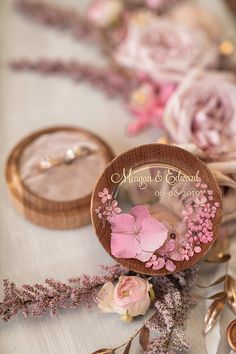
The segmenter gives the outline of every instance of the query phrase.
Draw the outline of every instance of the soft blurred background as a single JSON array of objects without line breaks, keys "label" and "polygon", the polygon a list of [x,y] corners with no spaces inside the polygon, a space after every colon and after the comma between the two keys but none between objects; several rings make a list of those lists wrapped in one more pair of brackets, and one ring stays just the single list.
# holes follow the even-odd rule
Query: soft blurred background
[{"label": "soft blurred background", "polygon": [[[18,284],[40,282],[49,276],[61,280],[83,273],[97,273],[97,264],[113,262],[100,245],[91,226],[71,231],[52,231],[35,226],[18,215],[8,200],[4,173],[5,163],[8,153],[18,140],[32,131],[48,126],[64,124],[81,126],[88,129],[102,137],[117,153],[138,145],[157,141],[161,133],[158,127],[147,129],[132,137],[127,135],[126,129],[132,118],[126,106],[117,99],[110,99],[97,90],[88,85],[74,82],[69,79],[55,76],[42,76],[27,72],[16,73],[9,68],[9,61],[21,58],[35,59],[42,58],[68,60],[72,59],[103,66],[105,60],[98,47],[76,39],[68,33],[32,23],[15,11],[12,0],[1,0],[0,5],[0,133],[0,161],[1,165],[0,182],[0,278],[9,278]],[[0,335],[0,354],[52,354],[67,354],[71,353],[88,354],[99,348],[119,345],[138,327],[141,320],[127,325],[122,324],[116,316],[102,314],[95,308],[89,311],[82,307],[76,311],[61,311],[55,320],[47,317],[42,320],[36,319],[25,320],[21,314],[6,324],[1,324]],[[207,338],[202,337],[202,323],[206,305],[201,302],[191,315],[187,331],[191,334],[193,341],[192,354],[228,354],[230,350],[225,340],[225,326],[234,315],[227,312],[222,319],[221,326],[218,324]],[[202,0],[208,11],[216,12],[220,18],[226,38],[235,37],[234,17],[224,2],[219,0]],[[83,12],[90,0],[47,0],[52,4],[77,9]],[[132,348],[131,354],[140,353],[137,345]],[[235,8],[235,1],[231,0],[232,9]],[[236,262],[231,271],[236,271]]]}]

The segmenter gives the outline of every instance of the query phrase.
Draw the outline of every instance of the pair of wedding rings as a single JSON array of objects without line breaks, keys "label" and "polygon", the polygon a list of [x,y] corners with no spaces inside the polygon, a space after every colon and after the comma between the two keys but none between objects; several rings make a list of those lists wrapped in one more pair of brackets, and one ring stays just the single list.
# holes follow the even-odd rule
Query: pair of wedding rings
[{"label": "pair of wedding rings", "polygon": [[91,149],[89,147],[80,145],[82,146],[76,146],[68,148],[65,152],[63,157],[61,159],[57,159],[47,156],[40,160],[39,165],[39,172],[44,172],[51,169],[52,168],[65,164],[70,164],[74,162],[75,160],[91,153]]}]

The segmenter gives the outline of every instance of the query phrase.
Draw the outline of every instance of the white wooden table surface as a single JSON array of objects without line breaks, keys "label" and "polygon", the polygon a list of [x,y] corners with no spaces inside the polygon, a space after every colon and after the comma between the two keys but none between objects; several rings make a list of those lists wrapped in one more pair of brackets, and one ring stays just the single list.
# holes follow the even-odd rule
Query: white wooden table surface
[{"label": "white wooden table surface", "polygon": [[[0,7],[0,116],[0,279],[9,278],[18,284],[40,282],[49,277],[64,281],[70,277],[84,273],[93,274],[97,273],[97,265],[103,263],[109,264],[113,262],[100,245],[91,226],[71,231],[52,231],[35,226],[18,215],[8,199],[4,174],[5,159],[10,150],[20,138],[34,130],[55,124],[68,124],[81,126],[96,132],[108,142],[117,153],[139,144],[155,141],[158,135],[155,131],[145,133],[134,138],[127,138],[125,128],[130,119],[129,115],[118,101],[107,100],[103,95],[87,86],[75,84],[69,80],[53,77],[47,78],[27,73],[15,73],[10,71],[7,64],[10,59],[21,57],[37,58],[42,57],[73,59],[102,63],[96,50],[73,40],[69,35],[32,24],[14,12],[10,0],[0,0]],[[55,320],[48,317],[41,319],[24,319],[22,315],[18,315],[9,322],[0,324],[0,354],[88,354],[99,348],[115,346],[125,341],[130,334],[140,325],[139,321],[125,325],[114,315],[100,313],[95,306],[92,311],[84,309],[61,311]],[[233,316],[228,310],[224,314],[221,327],[218,325],[205,341],[202,335],[202,326],[205,307],[203,302],[192,312],[187,330],[193,339],[192,354],[225,354],[231,352],[225,341],[225,328]],[[49,0],[56,3],[83,8],[88,0]],[[231,269],[236,274],[236,261],[232,261]],[[139,353],[138,346],[134,346],[130,354]],[[234,242],[234,250],[236,253],[236,246]],[[213,0],[214,5],[219,1]]]}]

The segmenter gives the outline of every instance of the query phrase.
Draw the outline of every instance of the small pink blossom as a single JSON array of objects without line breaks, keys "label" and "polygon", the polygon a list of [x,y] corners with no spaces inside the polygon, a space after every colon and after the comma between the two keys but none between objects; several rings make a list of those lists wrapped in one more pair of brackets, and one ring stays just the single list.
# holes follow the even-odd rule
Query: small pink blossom
[{"label": "small pink blossom", "polygon": [[145,267],[147,268],[151,268],[152,266],[152,269],[157,270],[163,269],[165,267],[169,272],[173,272],[176,270],[176,266],[170,259],[166,259],[163,257],[158,257],[155,255],[153,255],[149,261],[150,262],[146,262]]},{"label": "small pink blossom", "polygon": [[199,235],[199,238],[201,242],[206,244],[212,241],[213,239],[213,232],[209,231],[205,231],[200,237]]},{"label": "small pink blossom", "polygon": [[104,188],[103,191],[98,193],[98,195],[101,199],[101,201],[103,204],[107,202],[107,201],[112,199],[111,193],[110,195],[109,192],[107,188]]},{"label": "small pink blossom", "polygon": [[195,199],[194,202],[196,207],[202,207],[206,204],[207,200],[208,199],[204,196],[202,196],[200,197]]},{"label": "small pink blossom", "polygon": [[148,126],[152,126],[161,127],[163,114],[166,104],[169,98],[175,89],[177,84],[171,83],[165,83],[155,84],[151,82],[144,82],[137,88],[131,93],[130,98],[128,105],[130,110],[136,118],[136,121],[130,124],[128,128],[128,133],[132,135],[137,133]]},{"label": "small pink blossom", "polygon": [[141,206],[136,206],[130,210],[129,214],[124,213],[107,218],[111,225],[111,251],[112,255],[118,258],[135,258],[143,262],[148,261],[156,250],[160,248],[164,243],[167,237],[167,228],[161,223],[151,217],[148,208]]},{"label": "small pink blossom", "polygon": [[183,259],[183,254],[180,250],[184,248],[187,242],[186,231],[187,233],[187,228],[185,223],[181,222],[174,226],[167,224],[166,225],[168,228],[168,238],[166,242],[158,251],[160,255],[168,257],[170,259],[177,261],[182,261]]},{"label": "small pink blossom", "polygon": [[176,270],[176,265],[170,260],[166,260],[165,266],[168,271],[173,272]]},{"label": "small pink blossom", "polygon": [[113,200],[109,206],[107,206],[104,212],[104,215],[111,216],[117,215],[117,214],[121,213],[121,208],[118,207],[118,202],[115,200]]},{"label": "small pink blossom", "polygon": [[103,215],[102,214],[102,209],[103,208],[99,207],[95,209],[95,211],[97,214],[99,219],[102,219]]},{"label": "small pink blossom", "polygon": [[200,246],[195,246],[194,249],[195,254],[196,253],[200,253],[202,249],[201,248]]}]

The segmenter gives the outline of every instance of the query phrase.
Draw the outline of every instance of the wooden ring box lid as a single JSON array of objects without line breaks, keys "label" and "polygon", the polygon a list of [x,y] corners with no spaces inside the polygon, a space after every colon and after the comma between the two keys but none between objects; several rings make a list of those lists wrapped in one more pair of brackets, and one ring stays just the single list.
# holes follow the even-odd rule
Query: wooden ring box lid
[{"label": "wooden ring box lid", "polygon": [[[102,170],[113,157],[113,153],[109,146],[104,141],[94,134],[82,128],[69,126],[55,126],[34,132],[26,137],[17,144],[10,153],[6,165],[6,178],[8,187],[12,201],[19,213],[32,222],[41,226],[52,229],[71,229],[80,227],[90,223],[90,204],[93,185],[90,192],[80,198],[60,201],[48,199],[31,190],[22,179],[20,173],[20,163],[23,152],[34,142],[41,137],[46,135],[50,137],[50,134],[59,133],[72,134],[81,136],[90,143],[95,145],[99,154],[104,161],[104,166]],[[96,167],[94,164],[94,178],[96,178]],[[70,180],[68,180],[68,188],[70,184]],[[48,170],[41,173],[48,173]],[[49,151],[48,156],[51,156]]]},{"label": "wooden ring box lid", "polygon": [[[132,149],[118,156],[108,165],[98,181],[93,192],[91,206],[91,215],[94,228],[98,238],[107,253],[118,262],[129,269],[136,272],[149,275],[161,275],[168,274],[174,271],[180,271],[189,268],[204,256],[215,242],[222,218],[222,199],[219,187],[215,179],[205,164],[196,157],[183,149],[173,146],[161,144],[149,144]],[[112,249],[111,241],[114,234],[118,234],[122,228],[122,222],[120,221],[115,225],[116,229],[112,229],[112,224],[106,216],[105,222],[102,215],[104,205],[101,200],[102,192],[109,192],[112,197],[111,201],[115,199],[122,210],[116,213],[123,213],[123,209],[120,203],[119,194],[128,182],[124,182],[124,170],[127,177],[131,168],[134,171],[140,169],[142,170],[142,166],[163,166],[180,171],[184,176],[192,176],[199,175],[201,182],[199,188],[204,188],[202,182],[211,189],[206,188],[206,194],[210,190],[213,195],[212,200],[213,205],[217,205],[214,218],[212,222],[212,239],[207,243],[202,243],[195,249],[196,251],[193,256],[187,257],[181,261],[172,262],[175,266],[175,270],[171,271],[166,268],[156,269],[146,267],[145,263],[136,257],[128,258],[128,253],[123,257],[117,257],[112,254]],[[175,214],[175,199],[170,196],[169,203],[169,207]],[[119,179],[122,175],[121,181],[119,185],[120,191],[114,181],[114,176]],[[163,220],[163,207],[159,212],[157,220]],[[134,192],[134,202],[131,206],[136,206],[141,203],[136,203],[135,198],[137,197]],[[160,188],[165,190],[166,182]],[[130,207],[125,209],[125,213],[129,212]],[[205,193],[202,189],[200,193]],[[168,223],[168,214],[166,218]],[[125,236],[129,234],[129,230]],[[117,231],[117,224],[119,229]],[[154,188],[159,184],[157,183]],[[124,248],[126,253],[125,244]]]}]

